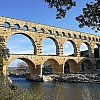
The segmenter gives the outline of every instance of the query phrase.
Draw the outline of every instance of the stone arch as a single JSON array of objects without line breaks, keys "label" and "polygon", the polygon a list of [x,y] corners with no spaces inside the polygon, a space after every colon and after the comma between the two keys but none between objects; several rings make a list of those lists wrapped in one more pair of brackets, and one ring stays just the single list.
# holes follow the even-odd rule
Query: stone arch
[{"label": "stone arch", "polygon": [[10,35],[7,40],[8,42],[8,40],[12,35],[19,34],[23,35],[29,38],[30,42],[31,41],[34,48],[34,53],[36,56],[37,52],[36,48],[37,50],[36,45],[35,43],[33,38],[32,40],[32,37],[25,33],[14,33]]},{"label": "stone arch", "polygon": [[27,25],[24,25],[22,29],[26,31],[30,30],[29,29]]},{"label": "stone arch", "polygon": [[93,36],[92,40],[95,41],[95,38]]},{"label": "stone arch", "polygon": [[[64,72],[72,73],[76,73],[80,71],[80,69],[76,61],[72,59],[68,59],[65,63],[64,68]],[[67,67],[67,71],[65,71],[66,69]]]},{"label": "stone arch", "polygon": [[14,28],[16,29],[20,29],[20,28],[19,24],[14,24]]},{"label": "stone arch", "polygon": [[[22,60],[26,62],[28,66],[30,74],[33,75],[40,75],[40,69],[36,67],[36,66],[30,59],[26,58],[22,58],[18,57],[19,58],[15,58],[9,61],[8,65],[13,61],[17,59],[18,59]],[[7,68],[6,67],[6,71],[7,73],[8,66],[6,66]],[[3,70],[4,70],[4,69],[3,68]]]},{"label": "stone arch", "polygon": [[74,33],[73,38],[77,38],[76,33],[75,35]]},{"label": "stone arch", "polygon": [[59,35],[59,33],[60,32],[56,31],[55,30],[54,35]]},{"label": "stone arch", "polygon": [[[92,53],[92,50],[90,44],[86,42],[82,42],[84,43],[81,43],[80,48],[80,56],[83,57],[90,57]],[[82,51],[81,49],[81,45],[84,44],[86,45],[88,50]]]},{"label": "stone arch", "polygon": [[65,36],[65,32],[62,32],[61,36]]},{"label": "stone arch", "polygon": [[[42,39],[42,44],[44,40],[47,39],[46,38],[49,39],[48,38],[52,40],[54,42],[56,49],[56,55],[59,55],[59,46],[57,41],[55,41],[57,40],[52,37],[47,37],[43,40]],[[42,50],[43,50],[43,49],[42,48]]]},{"label": "stone arch", "polygon": [[10,23],[8,22],[4,22],[4,27],[9,28],[10,28]]},{"label": "stone arch", "polygon": [[87,41],[87,37],[86,36],[83,37],[85,41],[86,39]]},{"label": "stone arch", "polygon": [[44,29],[42,27],[40,30],[40,33],[44,33]]},{"label": "stone arch", "polygon": [[82,36],[80,35],[79,34],[78,39],[82,39]]},{"label": "stone arch", "polygon": [[[67,41],[68,41],[72,44],[73,48],[73,52],[72,56],[77,56],[77,48],[75,42],[71,40],[66,40],[64,43]],[[64,49],[64,48],[63,46],[63,51]],[[62,45],[64,46],[64,44]]]},{"label": "stone arch", "polygon": [[32,27],[32,32],[37,32],[37,31],[36,27]]},{"label": "stone arch", "polygon": [[88,40],[91,41],[91,37],[88,37]]},{"label": "stone arch", "polygon": [[98,38],[96,38],[96,42],[98,42]]},{"label": "stone arch", "polygon": [[71,34],[69,32],[68,34],[68,38],[71,38]]},{"label": "stone arch", "polygon": [[91,61],[87,59],[85,59],[82,63],[82,69],[80,70],[84,71],[88,71],[93,69],[93,66]]},{"label": "stone arch", "polygon": [[46,33],[51,34],[52,34],[52,31],[51,30],[47,30],[49,31]]},{"label": "stone arch", "polygon": [[62,74],[63,72],[63,68],[61,67],[60,66],[57,60],[53,59],[54,58],[51,58],[47,59],[45,62],[44,60],[44,64],[48,59],[48,61],[50,64],[52,68],[52,74]]}]

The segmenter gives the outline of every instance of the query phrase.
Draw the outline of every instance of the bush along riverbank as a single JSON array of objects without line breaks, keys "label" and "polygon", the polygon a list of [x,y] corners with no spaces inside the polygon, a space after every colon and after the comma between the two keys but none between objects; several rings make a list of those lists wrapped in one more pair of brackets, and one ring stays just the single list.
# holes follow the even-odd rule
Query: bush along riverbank
[{"label": "bush along riverbank", "polygon": [[52,76],[53,80],[53,81],[66,82],[71,83],[69,82],[74,83],[90,83],[88,82],[93,83],[100,83],[100,74],[65,74],[61,75],[54,75]]}]

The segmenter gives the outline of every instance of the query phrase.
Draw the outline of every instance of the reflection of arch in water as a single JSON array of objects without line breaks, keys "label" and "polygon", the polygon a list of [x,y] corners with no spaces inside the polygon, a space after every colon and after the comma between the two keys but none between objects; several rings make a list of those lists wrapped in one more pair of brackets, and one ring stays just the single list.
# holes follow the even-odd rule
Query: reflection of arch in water
[{"label": "reflection of arch in water", "polygon": [[82,64],[82,71],[87,71],[93,69],[93,66],[91,61],[87,59],[83,61]]},{"label": "reflection of arch in water", "polygon": [[76,73],[80,71],[80,69],[76,61],[72,59],[68,59],[65,63],[64,69],[64,73]]}]

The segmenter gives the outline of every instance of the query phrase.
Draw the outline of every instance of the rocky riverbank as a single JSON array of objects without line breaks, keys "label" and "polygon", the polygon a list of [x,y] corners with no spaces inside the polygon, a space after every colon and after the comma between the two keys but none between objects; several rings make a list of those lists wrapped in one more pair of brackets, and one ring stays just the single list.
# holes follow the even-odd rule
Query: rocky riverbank
[{"label": "rocky riverbank", "polygon": [[54,81],[65,82],[78,83],[86,83],[90,82],[93,83],[100,83],[100,74],[64,74],[62,75],[53,75],[52,77]]}]

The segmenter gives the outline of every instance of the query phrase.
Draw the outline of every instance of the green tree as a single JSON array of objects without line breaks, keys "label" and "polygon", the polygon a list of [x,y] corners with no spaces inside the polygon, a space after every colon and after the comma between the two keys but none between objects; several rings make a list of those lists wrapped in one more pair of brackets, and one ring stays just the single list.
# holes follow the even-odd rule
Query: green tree
[{"label": "green tree", "polygon": [[[100,14],[100,0],[95,0],[94,2],[86,3],[86,7],[82,9],[83,13],[76,17],[76,19],[79,23],[79,27],[81,28],[85,26],[92,27],[90,28],[94,30],[97,31],[95,32],[100,31],[100,16],[99,18]],[[64,18],[66,16],[67,12],[68,11],[74,6],[76,6],[77,2],[73,0],[45,0],[43,1],[47,2],[49,7],[52,8],[52,7],[56,8],[57,13],[56,16],[57,19]]]},{"label": "green tree", "polygon": [[2,37],[0,37],[0,71],[2,71],[3,65],[3,59],[6,60],[8,60],[9,55],[10,57],[9,50],[4,44],[4,38]]}]

